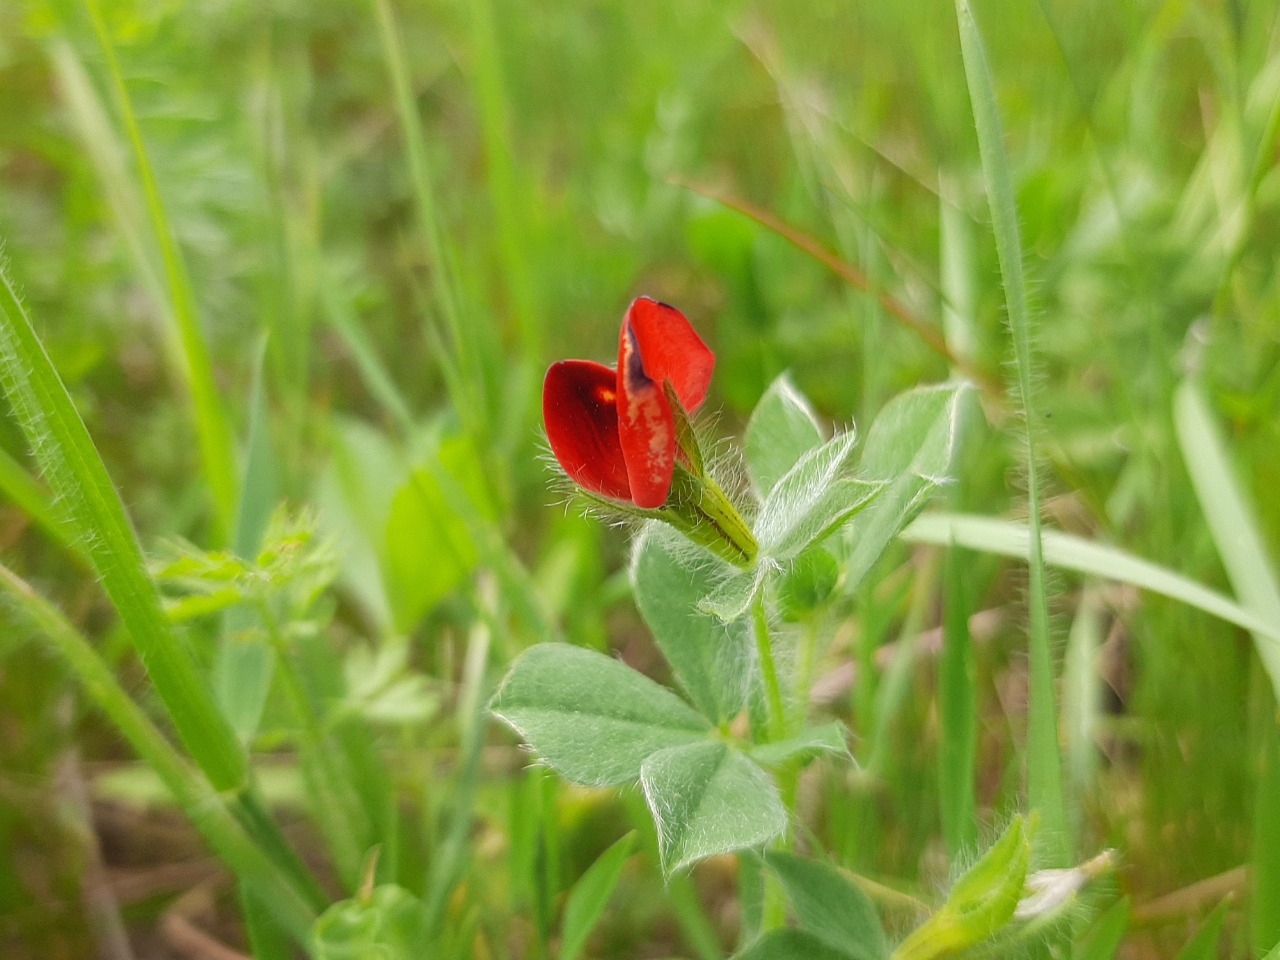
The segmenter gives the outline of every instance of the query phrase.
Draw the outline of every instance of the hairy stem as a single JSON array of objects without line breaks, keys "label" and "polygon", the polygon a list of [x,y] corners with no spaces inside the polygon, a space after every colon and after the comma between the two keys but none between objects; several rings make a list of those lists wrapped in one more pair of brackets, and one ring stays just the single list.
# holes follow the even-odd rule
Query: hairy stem
[{"label": "hairy stem", "polygon": [[[755,638],[766,698],[767,716],[766,739],[771,742],[782,740],[786,736],[787,722],[781,688],[772,650],[763,591],[759,591],[752,605]],[[762,895],[761,921],[763,931],[778,928],[785,922],[785,898],[778,879],[770,872],[766,872]],[[784,774],[779,777],[779,787],[782,800],[789,815],[793,812],[795,801],[795,769],[789,765]],[[785,849],[790,844],[788,831],[776,844]]]},{"label": "hairy stem", "polygon": [[783,739],[786,733],[786,717],[780,682],[776,668],[768,626],[763,591],[759,591],[752,605],[755,639],[767,703],[767,739],[771,742]]}]

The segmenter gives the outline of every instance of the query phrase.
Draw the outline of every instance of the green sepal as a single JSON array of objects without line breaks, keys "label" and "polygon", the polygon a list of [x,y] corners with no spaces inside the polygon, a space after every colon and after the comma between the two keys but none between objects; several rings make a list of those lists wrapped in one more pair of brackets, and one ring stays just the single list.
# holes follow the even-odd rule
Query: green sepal
[{"label": "green sepal", "polygon": [[656,518],[672,525],[687,537],[733,565],[745,568],[754,564],[759,549],[755,536],[732,502],[709,476],[698,477],[678,463],[675,467],[671,491],[665,504],[655,512]]},{"label": "green sepal", "polygon": [[1003,834],[984,856],[956,881],[945,904],[900,944],[890,960],[927,960],[960,952],[994,936],[1012,920],[1024,890],[1030,858],[1030,845],[1026,821],[1020,816],[1011,822]]}]

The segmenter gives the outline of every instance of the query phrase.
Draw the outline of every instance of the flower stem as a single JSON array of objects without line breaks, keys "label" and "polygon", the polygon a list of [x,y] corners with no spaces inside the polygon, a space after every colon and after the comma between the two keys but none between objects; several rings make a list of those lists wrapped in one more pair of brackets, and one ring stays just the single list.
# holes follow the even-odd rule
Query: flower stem
[{"label": "flower stem", "polygon": [[763,591],[759,591],[752,605],[755,638],[766,698],[768,722],[767,730],[769,742],[781,740],[786,736],[786,714],[779,680],[772,651],[772,647],[768,627]]},{"label": "flower stem", "polygon": [[[773,655],[763,591],[759,591],[752,605],[755,638],[766,699],[767,719],[766,738],[770,743],[786,737],[787,721],[780,683]],[[781,927],[785,921],[785,898],[777,877],[766,870],[762,894],[761,917],[762,927],[765,931]],[[794,812],[795,796],[795,770],[788,765],[780,777],[780,794],[789,817]],[[791,844],[789,831],[775,843],[779,848],[786,849]]]}]

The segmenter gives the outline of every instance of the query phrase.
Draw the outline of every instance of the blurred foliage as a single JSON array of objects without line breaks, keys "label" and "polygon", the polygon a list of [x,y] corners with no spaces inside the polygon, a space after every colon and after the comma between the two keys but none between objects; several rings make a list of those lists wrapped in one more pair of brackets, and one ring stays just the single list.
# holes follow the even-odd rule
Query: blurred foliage
[{"label": "blurred foliage", "polygon": [[[449,263],[428,257],[373,3],[110,1],[100,5],[191,282],[244,467],[261,366],[266,443],[288,516],[312,508],[334,588],[299,600],[311,629],[295,649],[304,696],[288,702],[270,674],[264,723],[249,736],[260,764],[289,782],[271,795],[288,814],[308,813],[298,844],[354,912],[316,794],[297,779],[347,777],[352,808],[397,823],[396,856],[380,860],[377,889],[440,901],[451,920],[440,956],[534,956],[556,933],[564,893],[616,838],[636,828],[638,844],[586,956],[718,955],[734,938],[732,869],[713,862],[664,890],[643,805],[558,784],[525,766],[504,733],[472,730],[467,707],[523,648],[555,637],[614,652],[663,680],[664,667],[630,600],[622,535],[565,514],[540,455],[538,390],[544,366],[560,356],[611,358],[618,316],[639,292],[678,304],[718,353],[713,395],[721,435],[737,434],[766,386],[786,370],[826,422],[869,424],[890,396],[950,376],[949,364],[883,306],[771,231],[681,185],[693,182],[750,202],[813,236],[933,329],[953,307],[973,364],[1001,382],[1010,349],[951,2],[637,4],[422,0],[393,6]],[[1123,547],[1225,591],[1230,587],[1182,460],[1171,413],[1176,386],[1189,374],[1202,383],[1274,564],[1280,525],[1280,176],[1276,162],[1280,67],[1275,3],[1044,1],[1034,4],[975,3],[996,80],[1031,279],[1050,524]],[[70,0],[0,3],[0,235],[3,257],[149,551],[180,538],[193,546],[170,572],[208,584],[260,576],[283,590],[283,572],[218,545],[154,233],[87,9]],[[1275,713],[1246,634],[1172,601],[1103,587],[1091,735],[1101,761],[1074,801],[1085,848],[1118,847],[1133,918],[1121,957],[1174,956],[1217,903],[1189,895],[1171,912],[1160,898],[1208,879],[1230,893],[1255,852],[1251,817]],[[128,874],[195,859],[189,837],[147,828],[148,809],[109,786],[134,761],[57,665],[0,611],[0,952],[13,956],[86,956],[102,927],[84,892],[105,881],[144,957],[161,955],[155,941],[174,889],[126,885]],[[856,607],[835,611],[819,673],[835,679],[829,711],[877,751],[874,774],[820,772],[806,783],[806,830],[843,865],[926,899],[948,874],[938,808],[936,676],[922,642],[897,700],[882,695],[891,659],[941,619],[942,581],[931,550],[896,547],[869,575]],[[980,834],[1016,809],[1026,700],[1024,569],[983,556],[969,563]],[[5,495],[0,510],[3,561],[55,600],[149,708],[154,699],[92,577]],[[952,505],[992,516],[1018,512],[1020,449],[1004,435],[1016,410],[999,389],[982,396],[994,430],[970,456]],[[217,670],[234,620],[202,615],[183,634],[200,664]],[[1223,955],[1249,956],[1248,895],[1226,910]],[[430,291],[446,269],[461,304],[462,329],[450,332]],[[1076,609],[1082,584],[1063,575],[1055,585],[1056,635]],[[243,914],[227,892],[211,926],[243,946]],[[0,447],[26,468],[33,464],[16,423],[0,417]],[[451,830],[468,841],[455,874],[442,865]],[[89,800],[72,804],[66,782],[84,782]]]}]

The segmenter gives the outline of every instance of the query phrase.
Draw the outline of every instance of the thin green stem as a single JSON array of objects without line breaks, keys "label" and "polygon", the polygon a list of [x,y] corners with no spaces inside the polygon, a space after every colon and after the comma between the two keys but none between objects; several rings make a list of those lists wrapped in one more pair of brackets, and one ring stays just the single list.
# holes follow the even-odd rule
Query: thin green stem
[{"label": "thin green stem", "polygon": [[763,591],[759,591],[753,603],[752,610],[756,645],[766,697],[768,720],[768,738],[770,742],[775,742],[784,738],[786,734],[786,717],[780,682],[776,668],[768,626]]},{"label": "thin green stem", "polygon": [[541,330],[537,320],[537,294],[529,264],[524,199],[526,193],[518,181],[515,160],[519,155],[512,140],[507,104],[507,87],[503,73],[499,36],[495,26],[492,0],[474,0],[469,4],[474,52],[474,86],[479,102],[490,198],[495,217],[496,237],[514,317],[525,355],[533,358],[541,355]]},{"label": "thin green stem", "polygon": [[[422,237],[430,264],[431,291],[439,324],[427,324],[427,336],[451,395],[454,408],[469,433],[476,437],[483,437],[483,379],[474,348],[474,340],[463,326],[453,264],[446,245],[439,206],[433,187],[423,128],[417,107],[397,21],[390,0],[371,0],[374,11],[398,120],[403,134],[411,184]],[[445,344],[441,328],[447,333],[448,349]]]},{"label": "thin green stem", "polygon": [[[752,605],[752,612],[756,645],[766,697],[767,719],[767,738],[771,743],[786,737],[787,721],[781,687],[773,655],[763,591],[759,591]],[[768,870],[765,875],[762,897],[761,923],[764,930],[777,929],[785,922],[785,898],[778,879]],[[779,778],[779,792],[789,814],[794,810],[796,770],[789,765]],[[778,846],[784,848],[790,844],[790,830],[778,842]]]},{"label": "thin green stem", "polygon": [[344,786],[347,780],[336,763],[334,752],[329,747],[323,727],[287,647],[282,630],[269,602],[264,599],[256,603],[270,641],[277,654],[277,674],[286,697],[299,722],[303,747],[316,771],[314,782],[317,792],[315,812],[318,822],[322,825],[345,885],[352,891],[358,882],[365,852],[357,834],[357,826],[363,819]]},{"label": "thin green stem", "polygon": [[1029,687],[1027,765],[1028,797],[1031,807],[1041,812],[1051,862],[1057,866],[1069,861],[1070,847],[1058,735],[1053,656],[1050,639],[1041,516],[1042,499],[1037,448],[1038,414],[1032,380],[1031,316],[1028,301],[1016,202],[996,97],[981,35],[967,0],[955,0],[962,54],[986,185],[1015,358],[1016,381],[1023,414],[1029,535]]}]

